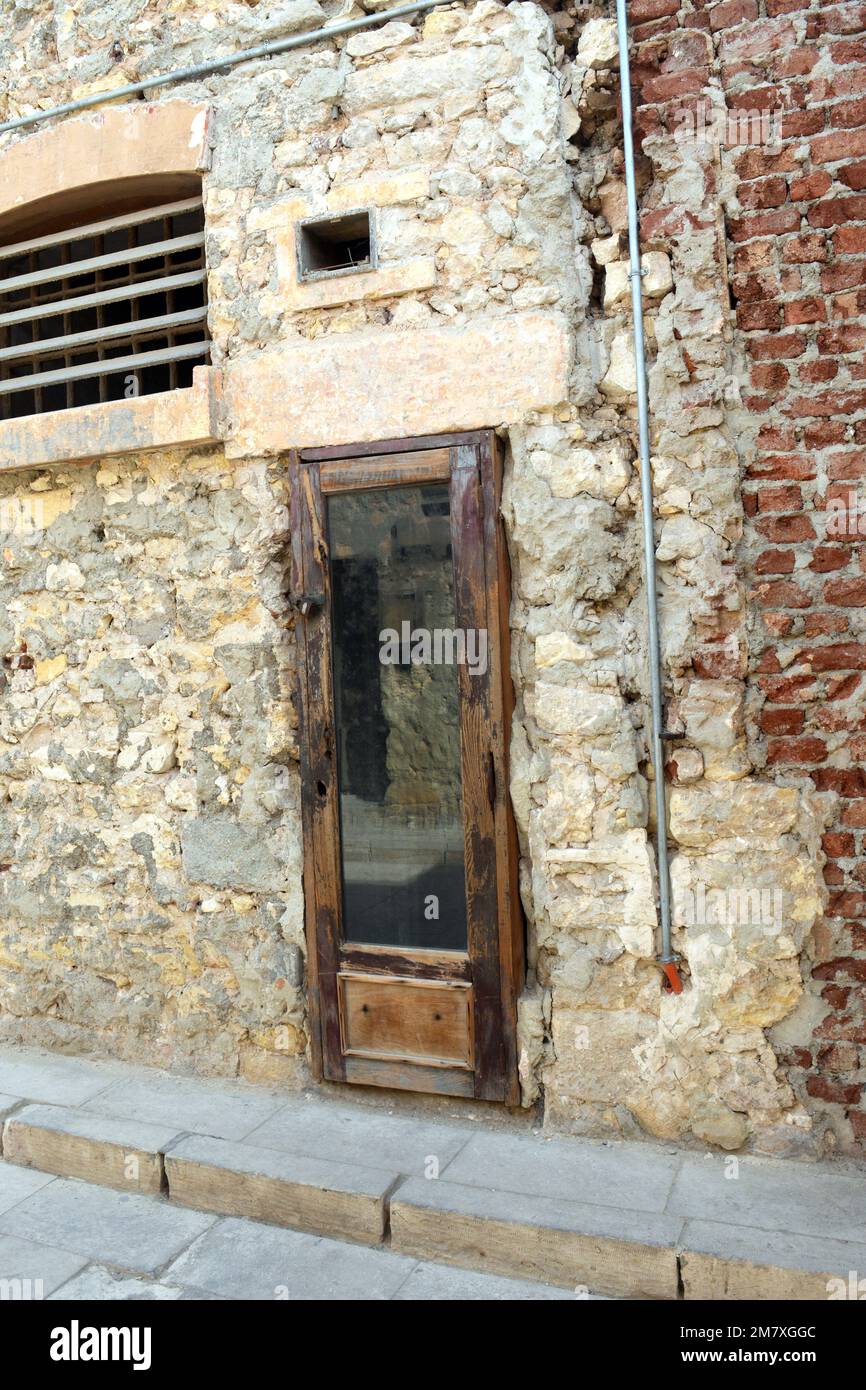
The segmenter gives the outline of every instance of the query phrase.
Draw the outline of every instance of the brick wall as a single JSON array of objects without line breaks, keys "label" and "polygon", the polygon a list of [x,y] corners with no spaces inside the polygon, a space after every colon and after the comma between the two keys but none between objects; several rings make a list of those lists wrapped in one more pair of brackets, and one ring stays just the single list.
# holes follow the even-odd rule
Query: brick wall
[{"label": "brick wall", "polygon": [[[780,141],[722,149],[716,169],[726,228],[738,374],[739,399],[728,411],[741,425],[744,525],[740,572],[749,594],[747,632],[742,655],[748,690],[750,753],[767,776],[827,792],[829,818],[823,845],[829,902],[806,963],[814,1024],[809,1044],[779,1049],[791,1084],[841,1147],[866,1146],[866,704],[866,49],[866,3],[827,4],[825,0],[691,0],[632,0],[629,10],[637,46],[638,122],[645,133],[673,130],[683,111],[711,98],[733,110],[779,112]],[[675,209],[649,210],[644,225],[653,239],[676,222]],[[835,510],[859,489],[860,510],[834,535]]]}]

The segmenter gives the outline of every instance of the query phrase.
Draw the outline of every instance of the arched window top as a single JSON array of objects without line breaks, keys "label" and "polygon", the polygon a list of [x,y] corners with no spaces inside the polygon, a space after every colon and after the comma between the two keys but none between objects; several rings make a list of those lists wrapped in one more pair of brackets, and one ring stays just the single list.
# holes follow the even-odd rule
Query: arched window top
[{"label": "arched window top", "polygon": [[[41,133],[0,155],[0,176],[9,160],[20,166],[22,145],[37,162],[47,151],[50,166],[42,197],[0,212],[0,420],[191,386],[193,368],[209,361],[201,172],[176,166],[202,164],[204,135],[196,126],[198,109],[182,102],[161,107],[122,109]],[[88,150],[95,179],[82,184]],[[119,150],[105,148],[111,134],[121,140]],[[149,142],[168,136],[168,144],[153,149]],[[103,177],[109,153],[114,177]],[[16,191],[7,184],[6,203]],[[66,149],[62,168],[56,163]]]}]

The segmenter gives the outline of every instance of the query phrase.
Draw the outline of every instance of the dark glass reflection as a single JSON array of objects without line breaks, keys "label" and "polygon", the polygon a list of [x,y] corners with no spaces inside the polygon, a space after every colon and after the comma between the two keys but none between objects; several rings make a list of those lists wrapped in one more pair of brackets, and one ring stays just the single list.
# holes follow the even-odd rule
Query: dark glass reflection
[{"label": "dark glass reflection", "polygon": [[[347,941],[414,948],[467,949],[457,667],[437,657],[433,634],[455,629],[448,485],[444,483],[342,494],[328,500],[332,580],[333,664],[341,813],[344,936]],[[432,653],[423,651],[412,634],[430,633]]]}]

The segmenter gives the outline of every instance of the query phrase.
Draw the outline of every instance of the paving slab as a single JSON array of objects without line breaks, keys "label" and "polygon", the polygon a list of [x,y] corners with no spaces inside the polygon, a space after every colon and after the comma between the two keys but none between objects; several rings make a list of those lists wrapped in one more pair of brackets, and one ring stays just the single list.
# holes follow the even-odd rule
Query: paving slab
[{"label": "paving slab", "polygon": [[234,1218],[223,1218],[193,1244],[161,1274],[163,1281],[188,1285],[238,1300],[313,1301],[347,1300],[356,1301],[389,1300],[411,1274],[415,1261],[389,1252]]},{"label": "paving slab", "polygon": [[72,1057],[33,1049],[4,1048],[0,1052],[0,1093],[31,1101],[73,1106],[82,1104],[98,1095],[117,1080],[120,1068],[116,1064]]},{"label": "paving slab", "polygon": [[101,1266],[90,1265],[66,1282],[48,1297],[51,1301],[177,1301],[181,1299],[184,1291],[178,1286],[172,1286],[127,1275],[115,1273]]},{"label": "paving slab", "polygon": [[195,1078],[179,1077],[154,1071],[145,1075],[142,1068],[138,1073],[102,1091],[94,1101],[85,1105],[87,1110],[98,1114],[131,1119],[232,1140],[240,1140],[278,1112],[286,1103],[286,1097],[247,1087]]},{"label": "paving slab", "polygon": [[[714,1222],[771,1231],[775,1230],[866,1243],[866,1174],[834,1173],[826,1166],[757,1158],[740,1158],[733,1171],[727,1155],[686,1155],[675,1181],[667,1210],[695,1221],[711,1217]],[[725,1176],[735,1170],[737,1177]]]},{"label": "paving slab", "polygon": [[390,1170],[408,1176],[425,1177],[431,1158],[438,1162],[440,1172],[450,1163],[473,1136],[473,1129],[402,1115],[385,1114],[362,1107],[311,1098],[288,1103],[281,1111],[247,1136],[248,1141],[265,1147]]},{"label": "paving slab", "polygon": [[575,1301],[575,1296],[572,1291],[544,1284],[512,1279],[429,1263],[418,1263],[394,1296],[395,1301]]},{"label": "paving slab", "polygon": [[22,1281],[24,1287],[19,1290],[21,1296],[37,1299],[46,1298],[56,1289],[81,1270],[87,1263],[86,1258],[69,1251],[7,1235],[0,1235],[0,1290],[11,1290],[0,1294],[0,1298],[10,1297],[17,1281]]},{"label": "paving slab", "polygon": [[163,1154],[166,1147],[179,1136],[177,1128],[151,1125],[134,1120],[113,1118],[68,1107],[34,1105],[21,1108],[6,1120],[3,1130],[3,1157],[7,1161],[63,1176],[77,1178],[127,1191],[159,1193],[164,1180]]},{"label": "paving slab", "polygon": [[459,1185],[443,1181],[408,1180],[395,1191],[391,1204],[391,1247],[404,1253],[513,1277],[629,1297],[677,1298],[678,1285],[676,1246],[683,1224],[680,1219],[657,1213],[618,1209]]},{"label": "paving slab", "polygon": [[55,1180],[53,1175],[19,1167],[0,1161],[0,1215],[13,1208],[25,1199]]},{"label": "paving slab", "polygon": [[831,1280],[841,1280],[847,1289],[850,1270],[860,1271],[858,1278],[866,1274],[866,1245],[821,1237],[727,1225],[705,1221],[689,1221],[683,1231],[681,1262],[684,1297],[688,1299],[827,1300],[831,1291],[828,1285]]},{"label": "paving slab", "polygon": [[395,1172],[280,1151],[203,1136],[190,1136],[174,1144],[165,1156],[166,1174],[171,1201],[207,1211],[248,1218],[376,1245],[383,1239],[386,1222],[386,1198],[399,1179]]},{"label": "paving slab", "polygon": [[487,1133],[475,1135],[440,1174],[445,1181],[497,1190],[659,1213],[665,1210],[682,1157],[647,1145],[616,1143],[607,1144],[575,1139],[544,1139],[540,1137]]},{"label": "paving slab", "polygon": [[[172,1205],[160,1199],[139,1194],[120,1192],[79,1181],[54,1178],[43,1188],[0,1215],[0,1232],[25,1239],[39,1241],[87,1256],[91,1260],[151,1275],[212,1224],[214,1217]],[[27,1169],[11,1170],[24,1176],[40,1176]]]}]

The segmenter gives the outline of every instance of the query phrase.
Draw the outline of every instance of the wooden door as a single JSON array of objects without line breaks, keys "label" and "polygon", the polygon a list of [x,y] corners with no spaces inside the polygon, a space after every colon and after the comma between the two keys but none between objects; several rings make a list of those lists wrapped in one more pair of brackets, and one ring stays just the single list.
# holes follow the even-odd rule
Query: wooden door
[{"label": "wooden door", "polygon": [[297,614],[309,997],[315,1071],[327,1079],[517,1103],[516,996],[523,978],[523,929],[517,888],[515,835],[508,794],[507,732],[513,703],[508,658],[508,564],[500,516],[501,462],[492,432],[303,452],[292,459],[293,593]]}]

